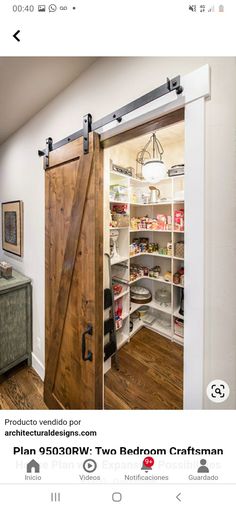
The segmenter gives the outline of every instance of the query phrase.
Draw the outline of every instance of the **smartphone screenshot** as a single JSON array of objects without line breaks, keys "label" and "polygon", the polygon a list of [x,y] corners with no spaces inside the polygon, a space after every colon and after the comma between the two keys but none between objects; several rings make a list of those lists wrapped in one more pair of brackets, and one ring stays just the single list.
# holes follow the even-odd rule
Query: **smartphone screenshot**
[{"label": "smartphone screenshot", "polygon": [[3,0],[0,6],[0,390],[0,493],[10,509],[28,510],[97,508],[140,511],[150,506],[167,510],[223,509],[236,509],[236,478],[234,469],[236,412],[236,316],[235,312],[236,196],[236,78],[235,5],[229,0],[221,2],[153,1],[125,2],[70,0],[50,2]]}]

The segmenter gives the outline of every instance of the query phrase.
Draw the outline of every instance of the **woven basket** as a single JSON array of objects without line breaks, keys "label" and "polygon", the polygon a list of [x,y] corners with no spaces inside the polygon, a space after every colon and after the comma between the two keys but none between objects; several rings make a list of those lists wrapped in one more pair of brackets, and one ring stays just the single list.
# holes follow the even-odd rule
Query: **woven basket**
[{"label": "woven basket", "polygon": [[175,244],[175,256],[177,257],[184,258],[184,242],[180,241]]}]

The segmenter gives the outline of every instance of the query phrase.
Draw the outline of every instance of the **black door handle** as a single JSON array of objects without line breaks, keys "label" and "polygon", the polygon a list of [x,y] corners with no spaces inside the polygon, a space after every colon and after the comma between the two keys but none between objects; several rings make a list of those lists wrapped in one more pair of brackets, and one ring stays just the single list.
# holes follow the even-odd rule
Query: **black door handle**
[{"label": "black door handle", "polygon": [[86,335],[88,335],[92,336],[93,332],[93,328],[91,324],[88,324],[87,328],[82,335],[82,357],[83,361],[88,361],[92,362],[93,358],[93,356],[92,352],[88,350],[87,356],[86,353]]}]

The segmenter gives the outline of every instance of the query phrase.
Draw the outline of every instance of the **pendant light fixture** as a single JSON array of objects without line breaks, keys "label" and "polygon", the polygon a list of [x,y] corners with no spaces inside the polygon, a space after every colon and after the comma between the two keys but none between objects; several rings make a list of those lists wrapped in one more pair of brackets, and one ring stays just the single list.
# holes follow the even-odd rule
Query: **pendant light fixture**
[{"label": "pendant light fixture", "polygon": [[[162,158],[164,151],[161,143],[158,139],[155,132],[151,136],[147,143],[141,151],[137,155],[136,161],[142,166],[142,176],[146,181],[156,183],[161,180],[167,178],[167,170],[163,161],[162,162]],[[150,145],[150,150],[148,149]],[[150,151],[152,149],[152,154]]]}]

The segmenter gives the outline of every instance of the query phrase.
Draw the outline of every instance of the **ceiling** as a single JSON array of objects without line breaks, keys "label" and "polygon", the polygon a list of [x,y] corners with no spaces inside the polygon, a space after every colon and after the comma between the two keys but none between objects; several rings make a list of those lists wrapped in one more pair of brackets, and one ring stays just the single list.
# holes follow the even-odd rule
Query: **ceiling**
[{"label": "ceiling", "polygon": [[[184,145],[184,122],[181,121],[177,123],[156,131],[157,138],[159,139],[163,147],[164,148],[173,144],[180,145]],[[152,133],[149,133],[125,142],[126,148],[132,152],[136,154],[143,148],[150,138]]]},{"label": "ceiling", "polygon": [[8,137],[23,125],[75,79],[81,74],[96,60],[95,58],[77,57],[54,58],[50,57],[45,58],[41,57],[34,58],[26,57],[15,58],[1,57],[0,62],[0,144],[4,142]]},{"label": "ceiling", "polygon": [[[164,128],[157,130],[156,134],[164,149],[163,160],[168,169],[169,168],[174,165],[184,163],[185,159],[185,140],[184,133],[185,129],[184,120],[175,124],[170,125]],[[130,166],[138,169],[136,161],[137,155],[144,147],[150,139],[152,133],[147,133],[147,134],[134,138],[111,147],[105,150],[107,160],[112,159],[117,164],[125,167]],[[152,145],[150,145],[147,150],[152,154]]]}]

